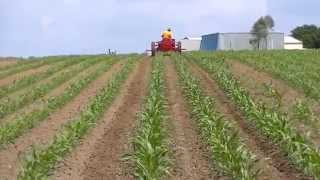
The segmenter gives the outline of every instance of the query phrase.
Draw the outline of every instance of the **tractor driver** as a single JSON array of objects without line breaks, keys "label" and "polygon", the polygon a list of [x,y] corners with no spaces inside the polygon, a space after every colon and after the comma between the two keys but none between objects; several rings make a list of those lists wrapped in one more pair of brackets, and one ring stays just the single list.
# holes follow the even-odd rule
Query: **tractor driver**
[{"label": "tractor driver", "polygon": [[161,37],[164,39],[170,39],[171,40],[172,39],[172,35],[171,28],[168,28],[167,30],[162,33]]}]

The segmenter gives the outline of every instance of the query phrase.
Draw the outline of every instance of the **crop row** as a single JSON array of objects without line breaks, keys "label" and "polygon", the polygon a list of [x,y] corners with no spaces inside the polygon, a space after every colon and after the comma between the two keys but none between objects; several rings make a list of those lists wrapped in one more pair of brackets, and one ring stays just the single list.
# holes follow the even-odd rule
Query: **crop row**
[{"label": "crop row", "polygon": [[[81,111],[79,116],[71,121],[67,124],[57,133],[52,142],[51,142],[45,147],[41,148],[37,147],[33,147],[29,155],[24,159],[23,164],[23,168],[19,176],[19,179],[42,179],[47,177],[50,170],[54,169],[56,163],[64,157],[67,153],[71,151],[82,137],[87,133],[89,129],[93,127],[96,123],[102,116],[104,112],[109,107],[116,96],[119,92],[121,86],[127,78],[129,74],[132,70],[136,62],[136,58],[132,58],[127,61],[123,68],[108,82],[104,88],[100,90],[96,96],[92,98],[87,106]],[[76,85],[72,87],[77,90],[75,91],[80,91],[81,87]],[[89,84],[83,80],[79,83],[84,84]]]},{"label": "crop row", "polygon": [[17,65],[12,68],[6,69],[8,70],[0,71],[0,79],[4,78],[17,73],[30,69],[37,68],[42,66],[51,64],[59,62],[64,60],[66,59],[60,58],[55,58],[51,60],[42,59],[44,60],[31,61],[22,63],[18,63]]},{"label": "crop row", "polygon": [[12,93],[21,89],[32,84],[37,82],[38,81],[46,78],[49,77],[55,73],[60,71],[65,68],[67,68],[71,66],[81,62],[84,59],[80,58],[72,58],[74,59],[69,59],[60,63],[53,65],[47,70],[43,72],[37,73],[23,78],[13,82],[13,83],[0,87],[0,98],[7,96],[10,93]]},{"label": "crop row", "polygon": [[205,95],[201,89],[199,84],[199,80],[194,77],[189,71],[184,62],[185,59],[175,58],[176,69],[180,78],[180,82],[184,92],[186,101],[189,103],[191,110],[191,114],[196,120],[201,132],[203,138],[210,147],[215,164],[222,169],[225,174],[235,179],[255,179],[258,172],[253,169],[254,157],[246,148],[240,140],[235,128],[218,112],[214,111],[215,107],[214,100],[210,97]]},{"label": "crop row", "polygon": [[216,55],[224,58],[233,59],[239,60],[252,66],[257,69],[265,71],[270,73],[274,76],[278,78],[282,79],[286,81],[291,85],[298,88],[306,94],[306,96],[319,100],[320,98],[320,74],[318,73],[320,70],[319,64],[320,66],[320,51],[314,50],[308,51],[273,51],[251,52],[247,51],[239,52],[233,52],[216,54]]},{"label": "crop row", "polygon": [[200,56],[196,56],[194,63],[197,63],[211,75],[225,91],[227,95],[239,108],[241,110],[248,120],[255,124],[256,127],[266,136],[271,139],[274,143],[279,145],[283,151],[287,154],[289,159],[308,175],[312,176],[319,180],[320,176],[320,157],[319,150],[317,149],[301,135],[294,130],[290,125],[288,117],[276,111],[269,109],[263,104],[255,104],[253,100],[245,89],[240,86],[239,82],[235,79],[230,71],[224,65],[224,61],[218,59],[205,57],[200,60]]},{"label": "crop row", "polygon": [[[0,66],[0,71],[7,70],[14,68],[22,64],[28,62],[32,62],[30,61],[22,61],[22,59],[18,58],[14,59],[16,60],[12,60],[17,62],[10,64],[2,66]],[[0,59],[0,64],[2,60],[3,59]]]},{"label": "crop row", "polygon": [[15,61],[17,62],[9,65],[3,66],[0,67],[0,71],[2,72],[3,71],[9,71],[13,69],[20,67],[18,66],[23,66],[27,64],[31,64],[37,61],[35,60],[25,60],[21,58],[17,58]]},{"label": "crop row", "polygon": [[161,57],[156,57],[153,61],[153,68],[151,77],[149,85],[149,93],[145,101],[144,107],[142,112],[138,115],[139,123],[138,129],[136,135],[133,140],[133,153],[126,158],[129,159],[133,162],[135,167],[135,172],[134,174],[138,180],[139,179],[152,180],[159,179],[168,173],[169,162],[168,157],[168,147],[166,146],[165,139],[166,138],[163,126],[163,122],[165,118],[164,105],[164,83],[163,79],[164,67]]},{"label": "crop row", "polygon": [[35,110],[16,119],[0,127],[0,145],[3,145],[14,140],[21,135],[27,130],[32,128],[37,125],[40,121],[44,120],[52,113],[61,107],[80,93],[81,90],[88,86],[89,83],[91,82],[111,67],[111,66],[115,61],[110,60],[102,64],[97,70],[82,77],[75,82],[70,85],[63,93],[57,96],[50,98],[41,109]]},{"label": "crop row", "polygon": [[9,98],[9,97],[6,98],[1,101],[0,102],[0,118],[2,118],[11,113],[16,111],[18,109],[42,97],[49,92],[60,85],[68,80],[83,70],[99,62],[99,61],[98,57],[97,59],[85,61],[77,66],[68,70],[64,71],[56,76],[55,76],[47,83],[41,84],[32,88],[29,90],[25,92],[18,97]]}]

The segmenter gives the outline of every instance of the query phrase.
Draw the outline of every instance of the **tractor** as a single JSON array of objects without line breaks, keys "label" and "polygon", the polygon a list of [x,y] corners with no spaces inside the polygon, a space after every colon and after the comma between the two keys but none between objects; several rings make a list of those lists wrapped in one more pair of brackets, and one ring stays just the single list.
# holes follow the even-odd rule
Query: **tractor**
[{"label": "tractor", "polygon": [[152,42],[151,45],[151,55],[154,56],[155,56],[157,52],[176,52],[181,53],[182,51],[181,42],[176,42],[175,39],[163,39],[160,41],[156,42]]}]

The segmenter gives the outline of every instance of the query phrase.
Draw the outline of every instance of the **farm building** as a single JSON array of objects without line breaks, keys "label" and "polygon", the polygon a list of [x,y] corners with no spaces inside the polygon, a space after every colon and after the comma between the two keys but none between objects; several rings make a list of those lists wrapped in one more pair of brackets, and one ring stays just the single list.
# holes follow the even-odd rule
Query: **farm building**
[{"label": "farm building", "polygon": [[294,38],[290,36],[285,36],[284,39],[284,48],[289,50],[302,49],[303,49],[303,42]]},{"label": "farm building", "polygon": [[[252,44],[249,42],[255,37],[250,33],[215,33],[213,34],[203,35],[201,41],[200,50],[206,51],[225,50],[249,50],[254,48]],[[273,32],[268,35],[267,40],[263,45],[268,48],[265,49],[284,49],[284,33],[281,33]]]},{"label": "farm building", "polygon": [[198,51],[200,50],[201,38],[201,37],[198,38],[186,37],[181,40],[182,48],[183,49],[185,50],[183,51]]}]

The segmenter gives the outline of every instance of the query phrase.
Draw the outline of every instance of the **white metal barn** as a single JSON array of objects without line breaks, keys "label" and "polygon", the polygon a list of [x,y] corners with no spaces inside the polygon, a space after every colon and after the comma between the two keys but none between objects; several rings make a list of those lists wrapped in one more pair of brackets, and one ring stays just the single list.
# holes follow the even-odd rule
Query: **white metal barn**
[{"label": "white metal barn", "polygon": [[285,36],[284,39],[284,48],[290,50],[304,49],[303,48],[303,42],[294,38],[290,36]]},{"label": "white metal barn", "polygon": [[179,41],[181,41],[182,49],[186,49],[183,51],[198,51],[200,50],[201,38],[186,37],[181,40]]}]

